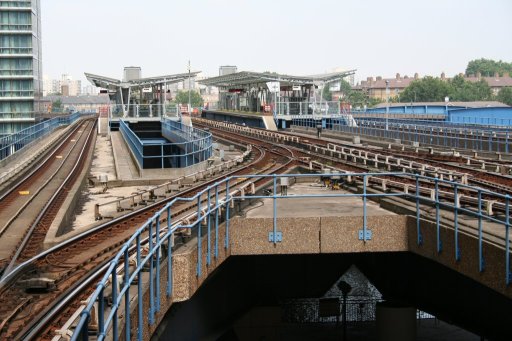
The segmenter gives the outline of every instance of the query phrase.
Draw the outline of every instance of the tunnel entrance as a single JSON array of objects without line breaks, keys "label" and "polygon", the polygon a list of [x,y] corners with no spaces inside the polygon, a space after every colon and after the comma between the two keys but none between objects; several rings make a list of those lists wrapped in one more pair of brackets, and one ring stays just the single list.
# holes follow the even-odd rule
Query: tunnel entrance
[{"label": "tunnel entrance", "polygon": [[246,256],[231,257],[213,273],[190,300],[173,304],[152,339],[159,340],[175,339],[242,340],[343,340],[342,315],[335,316],[336,302],[341,305],[343,301],[340,281],[349,282],[351,289],[347,296],[346,340],[377,340],[376,307],[383,302],[393,305],[413,308],[416,315],[415,327],[418,340],[480,340],[480,336],[493,340],[505,340],[510,336],[508,327],[512,321],[510,312],[511,300],[494,291],[435,262],[408,252],[384,253]]}]

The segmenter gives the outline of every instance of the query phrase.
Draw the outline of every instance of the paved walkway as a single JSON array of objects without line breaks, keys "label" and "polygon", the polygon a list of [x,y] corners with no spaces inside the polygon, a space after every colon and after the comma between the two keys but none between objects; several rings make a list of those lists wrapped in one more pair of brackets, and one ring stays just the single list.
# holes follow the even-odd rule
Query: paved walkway
[{"label": "paved walkway", "polygon": [[138,170],[132,158],[130,153],[129,148],[125,142],[122,134],[118,131],[112,131],[111,134],[111,139],[114,156],[115,167],[118,179],[123,180],[128,180],[139,179],[140,177]]}]

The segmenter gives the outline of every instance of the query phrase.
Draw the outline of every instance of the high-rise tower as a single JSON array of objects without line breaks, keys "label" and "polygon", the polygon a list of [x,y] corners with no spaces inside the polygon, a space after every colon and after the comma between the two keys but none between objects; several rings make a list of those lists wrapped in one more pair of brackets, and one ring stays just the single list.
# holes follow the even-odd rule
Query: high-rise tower
[{"label": "high-rise tower", "polygon": [[40,0],[0,0],[0,136],[11,134],[32,125],[38,120],[40,112],[40,100],[42,93],[42,66]]}]

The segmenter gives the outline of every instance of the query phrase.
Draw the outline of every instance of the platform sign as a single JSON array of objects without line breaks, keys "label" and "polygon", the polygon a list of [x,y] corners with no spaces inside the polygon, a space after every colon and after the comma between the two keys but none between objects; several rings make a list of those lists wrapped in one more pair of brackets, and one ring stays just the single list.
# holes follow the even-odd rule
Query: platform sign
[{"label": "platform sign", "polygon": [[268,89],[269,87],[270,92],[275,93],[280,91],[280,82],[266,82]]},{"label": "platform sign", "polygon": [[145,93],[150,93],[152,92],[152,88],[148,87],[149,88],[142,88],[142,92]]},{"label": "platform sign", "polygon": [[293,91],[300,91],[301,90],[301,86],[299,85],[294,85],[292,88]]}]

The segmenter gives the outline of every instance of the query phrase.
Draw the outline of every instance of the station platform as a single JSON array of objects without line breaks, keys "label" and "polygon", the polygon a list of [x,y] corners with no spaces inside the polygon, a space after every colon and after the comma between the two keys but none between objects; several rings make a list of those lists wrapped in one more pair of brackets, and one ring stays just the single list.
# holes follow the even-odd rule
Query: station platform
[{"label": "station platform", "polygon": [[220,121],[226,121],[231,123],[242,124],[253,127],[262,128],[272,131],[276,131],[278,130],[273,117],[271,114],[263,113],[252,113],[240,111],[211,110],[203,110],[202,117],[205,118]]}]

